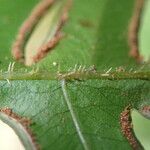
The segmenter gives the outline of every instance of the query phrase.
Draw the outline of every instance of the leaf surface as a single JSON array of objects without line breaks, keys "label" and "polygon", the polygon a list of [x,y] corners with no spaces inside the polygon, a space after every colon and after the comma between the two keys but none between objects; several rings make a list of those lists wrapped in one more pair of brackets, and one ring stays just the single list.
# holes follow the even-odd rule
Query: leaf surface
[{"label": "leaf surface", "polygon": [[[138,110],[145,105],[150,105],[150,81],[149,64],[143,66],[136,63],[132,58],[128,57],[129,48],[127,36],[128,32],[128,25],[132,15],[135,0],[120,0],[117,4],[115,0],[94,0],[90,1],[86,0],[77,0],[73,1],[72,7],[69,13],[69,19],[61,30],[65,35],[54,49],[43,59],[32,67],[29,68],[17,62],[15,65],[14,72],[10,69],[6,70],[12,60],[10,50],[11,44],[21,23],[27,16],[32,7],[38,2],[37,0],[23,1],[14,0],[13,2],[6,0],[0,0],[0,15],[2,19],[2,24],[0,24],[0,30],[2,34],[0,36],[1,40],[0,47],[2,55],[0,55],[0,66],[3,71],[0,74],[0,108],[8,107],[21,116],[29,117],[32,123],[30,127],[36,138],[37,143],[45,150],[50,149],[66,149],[70,150],[75,149],[92,149],[96,150],[103,149],[117,149],[121,148],[126,150],[131,148],[130,144],[122,134],[120,120],[122,112],[129,106]],[[39,71],[31,70],[37,67]],[[142,142],[139,148],[142,148]],[[69,74],[72,77],[68,78]],[[16,9],[20,7],[23,9]],[[95,67],[90,66],[95,65]]]}]

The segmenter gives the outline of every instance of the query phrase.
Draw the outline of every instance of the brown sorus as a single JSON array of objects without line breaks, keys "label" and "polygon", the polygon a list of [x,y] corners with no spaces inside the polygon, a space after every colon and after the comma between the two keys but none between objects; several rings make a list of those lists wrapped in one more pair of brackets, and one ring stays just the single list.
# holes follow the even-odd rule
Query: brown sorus
[{"label": "brown sorus", "polygon": [[30,135],[31,138],[33,143],[35,146],[37,150],[41,148],[40,147],[36,142],[35,136],[34,136],[29,127],[31,124],[31,120],[25,117],[22,117],[17,114],[13,112],[11,108],[5,107],[7,108],[4,108],[0,109],[0,112],[5,114],[14,119],[24,127],[29,135]]},{"label": "brown sorus", "polygon": [[128,37],[128,41],[130,49],[129,55],[136,59],[139,62],[141,62],[142,58],[140,55],[139,51],[139,47],[138,36],[140,24],[141,16],[144,4],[144,0],[135,0],[135,6],[131,20],[129,26]]},{"label": "brown sorus", "polygon": [[[42,0],[33,10],[30,15],[25,21],[19,30],[18,34],[14,43],[13,42],[12,50],[12,54],[15,59],[21,61],[25,62],[24,53],[23,51],[25,43],[27,39],[29,34],[31,33],[33,29],[36,25],[42,16],[46,13],[49,8],[55,1],[56,0]],[[61,35],[60,30],[63,25],[67,19],[67,13],[70,6],[70,1],[72,0],[68,0],[68,5],[64,8],[62,16],[57,27],[57,31],[56,31],[55,35],[52,40],[51,40],[44,45],[40,47],[39,48],[37,54],[32,58],[34,62],[36,62],[38,61],[46,55],[48,51],[49,51],[58,43],[62,36]]]},{"label": "brown sorus", "polygon": [[131,109],[129,105],[128,107],[126,107],[124,111],[121,113],[120,118],[121,130],[123,134],[126,138],[134,150],[140,150],[142,147],[136,138],[133,131],[133,128],[131,116]]}]

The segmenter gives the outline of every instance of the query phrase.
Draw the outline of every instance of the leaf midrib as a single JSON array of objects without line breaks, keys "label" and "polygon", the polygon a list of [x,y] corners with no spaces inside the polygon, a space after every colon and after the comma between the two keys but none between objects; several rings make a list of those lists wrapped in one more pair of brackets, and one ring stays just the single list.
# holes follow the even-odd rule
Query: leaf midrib
[{"label": "leaf midrib", "polygon": [[131,79],[148,80],[149,82],[150,78],[150,74],[149,70],[148,72],[112,72],[108,73],[102,72],[101,73],[95,72],[96,73],[90,72],[75,72],[59,73],[41,72],[42,73],[38,72],[32,71],[30,72],[6,72],[0,73],[0,80],[7,80],[5,79],[12,80],[59,80],[61,79],[72,80],[76,79],[77,80],[96,79],[101,79],[108,80],[106,79],[113,80],[124,80],[128,79],[133,80]]}]

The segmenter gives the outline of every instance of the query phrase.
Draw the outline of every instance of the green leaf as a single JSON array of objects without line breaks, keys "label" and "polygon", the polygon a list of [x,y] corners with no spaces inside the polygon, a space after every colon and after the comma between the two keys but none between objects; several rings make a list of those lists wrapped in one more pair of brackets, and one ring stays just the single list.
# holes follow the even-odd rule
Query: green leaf
[{"label": "green leaf", "polygon": [[[58,46],[50,53],[47,57],[37,64],[37,66],[44,70],[46,69],[54,71],[53,62],[57,62],[60,66],[60,70],[64,71],[69,69],[77,64],[82,65],[95,65],[98,70],[102,70],[107,69],[107,70],[111,67],[118,67],[123,66],[131,69],[131,67],[135,66],[135,62],[130,58],[128,57],[129,49],[127,37],[128,25],[130,19],[132,15],[134,1],[120,1],[117,5],[115,0],[110,1],[106,0],[100,1],[95,0],[90,2],[84,1],[74,1],[72,8],[69,13],[69,20],[63,30],[66,35],[64,39],[62,39]],[[86,23],[90,24],[90,26],[85,26]],[[111,9],[111,7],[113,4],[115,8]],[[108,54],[112,52],[109,56]]]},{"label": "green leaf", "polygon": [[[37,0],[23,1],[14,0],[13,2],[6,0],[0,0],[0,14],[3,24],[0,24],[0,31],[2,31],[0,37],[3,41],[0,45],[2,55],[0,55],[0,66],[2,70],[0,74],[0,108],[11,108],[14,112],[20,116],[29,118],[32,122],[30,128],[35,136],[36,141],[40,146],[42,150],[53,149],[66,149],[70,150],[75,149],[95,150],[104,149],[123,149],[125,150],[134,148],[142,150],[144,146],[142,140],[137,135],[138,141],[134,135],[134,131],[139,132],[132,127],[131,113],[133,108],[139,110],[146,106],[150,106],[150,79],[149,64],[143,65],[137,64],[136,61],[128,56],[130,49],[128,45],[128,28],[129,22],[133,13],[134,7],[136,0],[121,0],[117,3],[116,0],[94,0],[90,1],[86,0],[77,0],[73,1],[72,6],[69,12],[69,19],[60,31],[65,35],[59,43],[47,56],[37,63],[29,68],[20,63],[16,62],[15,67],[12,61],[10,51],[11,44],[20,25],[28,15],[30,10],[38,2]],[[36,32],[41,34],[41,25],[37,24],[34,28]],[[48,14],[48,16],[55,12],[57,5],[53,5],[53,7]],[[49,22],[49,18],[43,16],[42,20]],[[53,19],[57,21],[59,13]],[[57,23],[54,22],[54,28]],[[18,10],[18,7],[23,8]],[[33,54],[35,49],[32,49]],[[33,44],[31,39],[31,45]],[[61,3],[61,1],[56,2]]]},{"label": "green leaf", "polygon": [[[6,81],[1,82],[1,99],[0,103],[1,107],[8,107],[14,109],[12,110],[22,116],[26,116],[31,119],[34,124],[31,127],[32,131],[35,135],[43,149],[47,149],[51,146],[51,149],[66,149],[64,148],[73,149],[77,146],[77,149],[82,149],[84,145],[80,138],[78,131],[79,130],[82,134],[87,144],[89,149],[116,149],[116,147],[121,145],[123,149],[130,149],[128,142],[122,135],[119,122],[120,114],[126,106],[132,105],[132,107],[137,108],[143,101],[149,103],[148,99],[149,97],[148,91],[150,90],[149,82],[140,80],[133,80],[113,81],[105,80],[107,81],[95,80],[89,80],[85,81],[80,81],[68,82],[67,86],[64,92],[59,81],[12,81],[10,86]],[[63,93],[67,90],[67,94],[69,98],[68,102],[72,104],[71,108],[66,105],[66,95],[64,98]],[[71,112],[72,108],[76,118],[79,129],[77,128]]]}]

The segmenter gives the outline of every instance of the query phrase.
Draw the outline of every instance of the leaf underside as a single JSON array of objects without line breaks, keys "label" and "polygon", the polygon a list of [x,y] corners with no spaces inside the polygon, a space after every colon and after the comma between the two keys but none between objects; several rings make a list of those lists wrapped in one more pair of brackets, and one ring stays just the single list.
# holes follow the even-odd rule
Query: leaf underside
[{"label": "leaf underside", "polygon": [[[67,91],[76,116],[80,126],[82,132],[87,142],[90,149],[114,149],[121,144],[123,149],[131,149],[126,139],[122,135],[119,122],[120,114],[124,109],[125,107],[130,105],[134,108],[138,108],[143,102],[149,104],[148,100],[149,96],[148,92],[150,89],[149,82],[145,81],[134,80],[112,81],[89,80],[84,82],[76,81],[67,84]],[[1,89],[0,94],[1,99],[0,103],[1,107],[8,107],[13,109],[17,113],[23,116],[27,116],[32,120],[33,124],[31,127],[33,133],[35,133],[38,140],[43,149],[47,149],[51,146],[51,149],[74,149],[75,146],[78,149],[82,149],[83,147],[71,117],[70,111],[67,106],[63,96],[63,92],[61,88],[61,83],[57,81],[12,81],[10,86],[6,81],[1,81]]]}]

